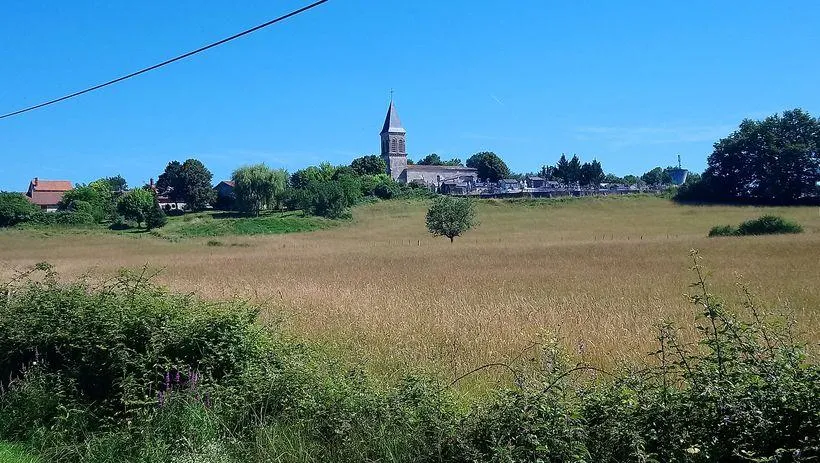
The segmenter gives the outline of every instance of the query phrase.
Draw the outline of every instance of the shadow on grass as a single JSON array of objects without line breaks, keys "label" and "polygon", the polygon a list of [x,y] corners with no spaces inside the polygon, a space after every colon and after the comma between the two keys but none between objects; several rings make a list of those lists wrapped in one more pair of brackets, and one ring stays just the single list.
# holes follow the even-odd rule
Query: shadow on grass
[{"label": "shadow on grass", "polygon": [[263,212],[259,215],[229,211],[223,211],[211,213],[210,217],[214,219],[244,219],[267,218],[303,217],[307,216],[301,211],[295,210],[297,211],[271,212]]}]

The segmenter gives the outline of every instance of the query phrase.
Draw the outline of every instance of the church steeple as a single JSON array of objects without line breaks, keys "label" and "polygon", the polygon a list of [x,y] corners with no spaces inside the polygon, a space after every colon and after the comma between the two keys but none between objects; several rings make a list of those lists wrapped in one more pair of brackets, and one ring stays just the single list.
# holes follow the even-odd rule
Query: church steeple
[{"label": "church steeple", "polygon": [[381,155],[387,166],[387,172],[394,180],[398,180],[402,175],[406,175],[407,162],[406,143],[406,131],[403,127],[397,113],[392,97],[390,103],[380,136],[381,140]]},{"label": "church steeple", "polygon": [[382,135],[389,133],[406,133],[405,129],[403,128],[392,99],[390,103],[381,134]]}]

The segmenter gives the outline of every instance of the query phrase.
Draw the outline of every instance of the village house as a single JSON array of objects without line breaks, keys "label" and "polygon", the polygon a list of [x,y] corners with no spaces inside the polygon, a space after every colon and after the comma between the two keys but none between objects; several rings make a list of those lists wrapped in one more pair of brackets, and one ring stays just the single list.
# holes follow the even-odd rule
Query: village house
[{"label": "village house", "polygon": [[521,189],[521,184],[519,180],[515,179],[500,179],[497,185],[499,190],[504,191],[515,191]]},{"label": "village house", "polygon": [[545,188],[545,179],[537,176],[527,176],[525,180],[527,188]]},{"label": "village house", "polygon": [[471,175],[466,175],[442,180],[438,191],[443,194],[456,195],[465,195],[474,191],[476,187],[475,177]]},{"label": "village house", "polygon": [[158,205],[166,212],[173,210],[182,210],[186,207],[186,202],[180,202],[175,200],[170,197],[172,190],[159,192],[153,178],[150,178],[148,187],[156,194]]},{"label": "village house", "polygon": [[73,189],[72,182],[64,180],[41,180],[36,177],[30,182],[26,195],[30,202],[40,207],[47,212],[53,212],[57,210],[58,204],[62,198],[65,192]]},{"label": "village house", "polygon": [[227,210],[233,208],[236,200],[235,191],[235,183],[230,180],[222,180],[213,188],[216,194],[216,202],[214,207],[217,209],[222,209]]}]

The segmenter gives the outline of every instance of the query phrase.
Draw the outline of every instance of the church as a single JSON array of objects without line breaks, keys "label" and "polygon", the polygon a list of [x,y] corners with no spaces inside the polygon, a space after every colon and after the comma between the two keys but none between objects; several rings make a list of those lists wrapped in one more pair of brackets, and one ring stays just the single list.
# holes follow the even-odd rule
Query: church
[{"label": "church", "polygon": [[454,188],[462,190],[471,189],[477,180],[477,170],[473,168],[457,166],[408,165],[406,147],[406,131],[403,127],[396,110],[395,105],[391,100],[380,136],[381,140],[381,155],[387,166],[387,172],[395,181],[406,184],[413,183],[420,184],[432,189],[440,190]]}]

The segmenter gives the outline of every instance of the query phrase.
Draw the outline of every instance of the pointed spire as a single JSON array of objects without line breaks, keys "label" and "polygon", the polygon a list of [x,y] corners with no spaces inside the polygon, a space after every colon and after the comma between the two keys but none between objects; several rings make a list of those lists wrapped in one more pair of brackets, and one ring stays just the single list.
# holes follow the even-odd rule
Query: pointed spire
[{"label": "pointed spire", "polygon": [[381,134],[388,133],[406,133],[405,129],[402,126],[401,122],[399,118],[393,102],[391,97],[390,104],[385,120]]}]

